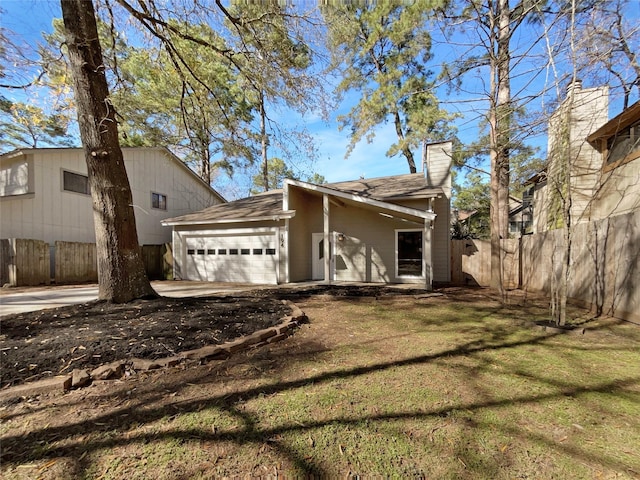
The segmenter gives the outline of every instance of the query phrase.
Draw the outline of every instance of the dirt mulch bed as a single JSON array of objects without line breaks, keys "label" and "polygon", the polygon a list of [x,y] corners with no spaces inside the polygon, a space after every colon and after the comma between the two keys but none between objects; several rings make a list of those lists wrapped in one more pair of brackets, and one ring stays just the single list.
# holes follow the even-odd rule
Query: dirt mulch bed
[{"label": "dirt mulch bed", "polygon": [[316,295],[343,297],[381,297],[393,295],[423,295],[426,290],[377,286],[330,286],[318,285],[304,288],[254,290],[235,295],[186,298],[160,298],[149,300],[139,300],[125,304],[112,304],[104,302],[94,302],[14,315],[3,318],[0,333],[0,378],[2,387],[70,372],[74,369],[90,369],[113,361],[134,358],[153,360],[208,345],[221,344],[251,333],[279,324],[281,318],[291,313],[291,309],[281,301],[286,298],[294,301]]},{"label": "dirt mulch bed", "polygon": [[125,304],[97,302],[13,315],[3,318],[0,336],[0,376],[3,386],[69,372],[76,368],[92,369],[102,364],[129,358],[154,359],[165,357],[207,345],[223,343],[280,323],[280,319],[291,313],[291,308],[277,298],[249,295],[248,296],[192,298],[161,298],[149,300],[139,300]]}]

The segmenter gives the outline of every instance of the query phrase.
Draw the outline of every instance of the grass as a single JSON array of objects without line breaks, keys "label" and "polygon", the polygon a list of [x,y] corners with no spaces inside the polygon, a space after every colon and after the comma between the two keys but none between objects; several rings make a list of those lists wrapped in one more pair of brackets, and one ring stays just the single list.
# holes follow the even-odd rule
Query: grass
[{"label": "grass", "polygon": [[[422,478],[640,478],[640,345],[640,326],[603,319],[588,320],[586,335],[560,335],[525,326],[520,321],[542,319],[546,311],[528,306],[503,308],[489,299],[478,295],[470,297],[352,299],[311,299],[301,304],[312,322],[285,342],[216,364],[124,382],[124,386],[82,397],[77,392],[55,401],[56,416],[47,419],[47,408],[28,410],[15,405],[4,410],[3,441],[5,451],[1,469],[4,478],[66,478],[139,479],[217,478],[223,476],[288,476]],[[73,416],[79,405],[85,408],[82,420]],[[585,312],[574,310],[573,315],[585,321]],[[122,393],[135,384],[135,396]],[[43,444],[29,444],[31,438],[38,438]]]}]

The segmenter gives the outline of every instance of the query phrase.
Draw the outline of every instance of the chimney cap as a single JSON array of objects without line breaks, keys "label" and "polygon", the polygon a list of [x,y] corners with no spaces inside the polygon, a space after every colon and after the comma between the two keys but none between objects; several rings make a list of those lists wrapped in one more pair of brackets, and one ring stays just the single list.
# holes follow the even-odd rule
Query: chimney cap
[{"label": "chimney cap", "polygon": [[582,80],[578,79],[576,79],[568,84],[567,87],[567,93],[568,93],[575,89],[577,92],[577,90],[581,90],[582,86]]}]

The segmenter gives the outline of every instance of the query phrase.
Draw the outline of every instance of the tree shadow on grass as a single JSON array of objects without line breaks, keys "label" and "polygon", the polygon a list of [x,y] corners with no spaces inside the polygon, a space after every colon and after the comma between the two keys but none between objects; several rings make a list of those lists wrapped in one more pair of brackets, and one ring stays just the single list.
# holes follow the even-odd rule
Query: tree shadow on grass
[{"label": "tree shadow on grass", "polygon": [[[505,327],[487,330],[483,339],[471,340],[453,348],[393,361],[329,371],[294,380],[279,382],[201,398],[193,398],[163,406],[153,406],[171,392],[179,392],[185,385],[163,384],[161,389],[144,396],[137,401],[121,391],[110,399],[122,399],[123,407],[85,420],[73,421],[63,426],[39,426],[24,435],[9,435],[4,437],[0,461],[6,465],[66,457],[75,460],[75,476],[84,477],[91,468],[90,454],[106,449],[139,443],[143,444],[159,440],[229,442],[238,445],[268,443],[280,457],[287,460],[299,471],[307,475],[330,476],[335,472],[328,471],[284,442],[276,440],[278,436],[296,432],[306,432],[332,425],[347,427],[358,425],[362,423],[409,419],[418,420],[447,417],[455,412],[470,411],[516,405],[526,406],[540,402],[592,393],[624,394],[627,387],[638,387],[640,376],[631,376],[621,380],[601,382],[589,385],[576,385],[566,381],[535,377],[535,381],[546,383],[553,388],[553,392],[460,403],[452,406],[379,414],[362,414],[355,417],[340,417],[303,424],[292,422],[269,428],[261,427],[260,418],[237,407],[248,400],[330,382],[339,379],[351,379],[376,372],[470,356],[477,360],[477,355],[485,352],[505,350],[519,346],[543,344],[560,333],[540,334],[521,340],[508,340],[513,330]],[[241,427],[214,431],[197,428],[171,428],[160,433],[146,432],[136,433],[135,425],[146,424],[176,415],[194,413],[209,407],[224,411],[239,422]],[[273,351],[257,361],[268,361],[271,365],[289,361],[294,362],[305,356],[294,357],[284,346],[280,351],[281,358]],[[585,461],[594,461],[588,453],[576,447],[554,444],[548,446]],[[616,470],[624,470],[629,467],[615,458],[598,458],[600,464]],[[550,443],[547,438],[531,432],[524,432],[512,426],[512,433],[529,436],[538,443]],[[479,475],[491,475],[490,467],[486,463],[474,467]],[[306,360],[324,352],[325,348],[315,345],[308,354]],[[202,370],[193,371],[193,381],[211,382],[211,378],[201,378]],[[93,435],[87,441],[83,436],[100,430],[117,434]],[[478,368],[488,370],[490,365],[481,363]],[[476,372],[469,370],[469,379],[473,378]],[[513,371],[514,375],[527,375],[522,372]],[[97,403],[106,399],[96,399]]]}]

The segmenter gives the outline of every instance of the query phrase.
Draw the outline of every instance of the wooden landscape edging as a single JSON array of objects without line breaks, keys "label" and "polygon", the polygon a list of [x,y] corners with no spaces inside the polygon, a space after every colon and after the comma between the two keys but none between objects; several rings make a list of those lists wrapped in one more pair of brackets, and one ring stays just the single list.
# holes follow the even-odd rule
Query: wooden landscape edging
[{"label": "wooden landscape edging", "polygon": [[147,371],[162,368],[172,367],[184,362],[196,362],[202,364],[212,360],[223,360],[229,358],[232,354],[263,346],[283,340],[291,335],[303,324],[308,322],[308,318],[304,312],[291,301],[283,300],[284,304],[289,305],[292,309],[291,314],[281,318],[278,325],[257,331],[251,334],[220,345],[210,345],[180,353],[174,356],[151,360],[134,358],[121,360],[102,365],[89,372],[85,369],[75,369],[72,373],[47,378],[10,387],[0,392],[0,404],[12,399],[34,396],[47,393],[62,393],[75,388],[80,388],[90,385],[93,380],[109,380],[122,378],[127,368],[134,371]]}]

